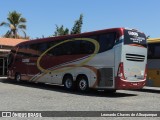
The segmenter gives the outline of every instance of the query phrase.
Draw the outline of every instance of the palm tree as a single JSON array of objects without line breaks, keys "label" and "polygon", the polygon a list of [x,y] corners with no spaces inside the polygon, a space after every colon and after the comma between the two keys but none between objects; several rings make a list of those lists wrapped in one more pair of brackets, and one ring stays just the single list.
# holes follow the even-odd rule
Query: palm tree
[{"label": "palm tree", "polygon": [[10,28],[10,31],[9,29],[5,35],[4,36],[6,37],[17,38],[21,37],[18,35],[18,31],[19,29],[22,30],[23,34],[24,33],[26,39],[26,34],[24,30],[26,29],[26,24],[25,26],[26,20],[26,19],[22,17],[21,18],[21,14],[15,11],[11,12],[9,12],[7,20],[9,21],[7,22],[2,22],[0,25],[1,26],[6,26]]}]

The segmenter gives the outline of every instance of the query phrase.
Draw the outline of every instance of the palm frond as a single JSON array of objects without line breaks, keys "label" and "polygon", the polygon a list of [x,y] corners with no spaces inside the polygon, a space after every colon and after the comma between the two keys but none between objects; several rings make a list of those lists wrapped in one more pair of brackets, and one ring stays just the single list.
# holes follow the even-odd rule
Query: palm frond
[{"label": "palm frond", "polygon": [[25,40],[27,37],[26,33],[23,29],[22,31],[24,35]]},{"label": "palm frond", "polygon": [[8,17],[7,19],[10,24],[14,24],[14,23],[13,19]]},{"label": "palm frond", "polygon": [[4,37],[9,38],[12,36],[12,32],[8,30],[4,36]]},{"label": "palm frond", "polygon": [[26,29],[26,25],[22,24],[17,26],[19,27],[18,28],[22,29]]},{"label": "palm frond", "polygon": [[27,22],[25,18],[21,17],[19,20],[19,22],[23,23]]},{"label": "palm frond", "polygon": [[1,26],[5,26],[9,27],[10,24],[5,22],[2,22],[0,25]]}]

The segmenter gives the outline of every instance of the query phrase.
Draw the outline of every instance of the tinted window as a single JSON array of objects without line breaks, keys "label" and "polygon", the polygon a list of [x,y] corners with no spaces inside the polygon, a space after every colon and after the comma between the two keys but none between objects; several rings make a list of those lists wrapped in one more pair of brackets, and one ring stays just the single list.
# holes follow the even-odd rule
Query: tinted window
[{"label": "tinted window", "polygon": [[148,44],[148,58],[151,59],[160,59],[160,44]]},{"label": "tinted window", "polygon": [[80,54],[92,54],[93,53],[95,49],[95,45],[92,43],[88,41],[83,40],[83,37],[81,42],[80,40]]},{"label": "tinted window", "polygon": [[39,57],[38,48],[37,44],[32,44],[30,45],[26,45],[20,46],[18,51],[17,54],[23,57]]},{"label": "tinted window", "polygon": [[17,55],[21,56],[24,57],[22,56],[27,56],[25,52],[26,52],[27,48],[28,47],[24,45],[20,45],[22,46],[19,46],[19,48],[17,52]]},{"label": "tinted window", "polygon": [[38,45],[38,49],[41,53],[42,52],[46,51],[48,47],[47,44],[48,43],[41,43]]},{"label": "tinted window", "polygon": [[94,51],[94,44],[90,42],[83,40],[83,37],[82,40],[78,40],[67,42],[57,46],[48,52],[51,54],[56,56],[63,55],[68,55],[83,54],[92,54]]},{"label": "tinted window", "polygon": [[[64,43],[59,45],[55,47],[49,51],[48,50],[47,54],[53,56],[51,55],[57,56],[64,55],[68,55],[85,54],[93,54],[93,53],[95,49],[95,45],[91,42],[87,41],[83,38],[81,40],[77,40]],[[43,52],[57,44],[63,41],[64,40],[60,40],[58,41],[43,43],[39,43],[35,44],[27,45],[20,46],[18,53],[19,55],[24,56],[36,57],[40,56]],[[87,38],[91,38],[98,41],[100,45],[100,49],[99,52],[103,52],[113,48],[115,42],[115,38],[116,34],[114,33],[106,33],[106,34],[90,36],[84,37]]]},{"label": "tinted window", "polygon": [[136,44],[141,45],[145,47],[147,47],[146,37],[144,33],[136,32],[138,31],[128,30],[124,30],[124,44]]},{"label": "tinted window", "polygon": [[[54,47],[54,48],[49,51],[48,50],[48,54],[56,56],[64,55],[68,55],[71,54],[71,48],[73,47],[69,46],[69,42],[65,43],[64,43]],[[59,43],[57,43],[55,44],[49,45],[49,48],[54,46],[55,45]]]},{"label": "tinted window", "polygon": [[109,33],[105,34],[99,35],[98,39],[99,45],[100,43],[100,48],[99,52],[103,52],[113,48],[115,42],[115,38],[116,34],[114,33]]},{"label": "tinted window", "polygon": [[38,44],[31,44],[31,46],[30,44],[28,48],[34,50],[36,50],[37,52],[38,48]]}]

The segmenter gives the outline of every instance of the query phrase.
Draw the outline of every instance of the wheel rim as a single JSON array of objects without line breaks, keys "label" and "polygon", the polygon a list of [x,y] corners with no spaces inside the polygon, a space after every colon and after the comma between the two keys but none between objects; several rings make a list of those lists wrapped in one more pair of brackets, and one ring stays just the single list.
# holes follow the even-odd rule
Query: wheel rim
[{"label": "wheel rim", "polygon": [[65,84],[66,88],[68,88],[68,89],[72,87],[73,84],[71,79],[66,79]]},{"label": "wheel rim", "polygon": [[17,81],[19,82],[21,78],[20,75],[17,75],[16,78]]},{"label": "wheel rim", "polygon": [[87,89],[87,81],[84,79],[83,79],[79,81],[79,86],[80,90],[82,90],[83,91]]}]

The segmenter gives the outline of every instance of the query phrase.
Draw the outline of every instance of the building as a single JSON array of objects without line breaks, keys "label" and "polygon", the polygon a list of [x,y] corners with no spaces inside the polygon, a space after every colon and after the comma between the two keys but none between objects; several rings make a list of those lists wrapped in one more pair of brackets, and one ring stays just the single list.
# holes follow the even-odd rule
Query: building
[{"label": "building", "polygon": [[22,42],[26,41],[28,40],[20,39],[6,38],[0,38],[0,77],[6,76],[7,74],[7,67],[8,59],[8,55],[13,46],[14,46]]}]

